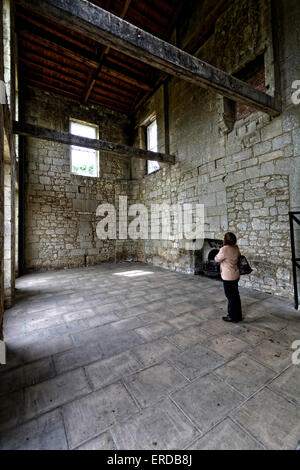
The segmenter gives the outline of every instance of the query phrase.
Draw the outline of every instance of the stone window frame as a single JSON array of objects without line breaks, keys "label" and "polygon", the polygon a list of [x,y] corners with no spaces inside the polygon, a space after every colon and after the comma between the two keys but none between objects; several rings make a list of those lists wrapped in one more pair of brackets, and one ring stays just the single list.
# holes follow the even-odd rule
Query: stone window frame
[{"label": "stone window frame", "polygon": [[[145,150],[147,150],[147,129],[155,120],[157,123],[157,130],[159,129],[158,122],[158,117],[156,112],[153,112],[144,119],[139,125],[140,143],[140,147],[144,149]],[[145,176],[150,176],[159,172],[162,168],[161,164],[158,169],[150,173],[148,173],[148,161],[146,161],[145,170]],[[157,136],[157,146],[159,141],[158,137],[158,133]]]},{"label": "stone window frame", "polygon": [[[76,173],[75,174],[72,170],[72,149],[73,145],[69,146],[69,153],[70,171],[71,175],[81,178],[93,178],[95,179],[100,177],[100,152],[96,150],[97,160],[97,174],[96,176],[92,175],[83,175]],[[93,127],[96,128],[96,139],[99,139],[100,133],[100,126],[97,124],[75,118],[74,118],[70,116],[69,119],[69,130],[71,133],[71,122],[75,122],[89,127]]]}]

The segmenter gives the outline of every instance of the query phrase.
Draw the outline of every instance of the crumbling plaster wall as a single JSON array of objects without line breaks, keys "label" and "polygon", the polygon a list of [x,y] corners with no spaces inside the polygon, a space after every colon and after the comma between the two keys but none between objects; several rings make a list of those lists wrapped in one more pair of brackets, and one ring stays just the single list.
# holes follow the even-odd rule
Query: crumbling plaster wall
[{"label": "crumbling plaster wall", "polygon": [[[174,78],[168,84],[169,96],[170,152],[178,157],[176,165],[166,167],[151,175],[146,176],[132,187],[132,201],[138,199],[148,204],[166,202],[170,204],[188,202],[205,204],[205,237],[221,239],[227,229],[237,233],[241,250],[249,259],[255,269],[252,275],[241,280],[241,284],[281,295],[292,295],[291,260],[288,211],[300,208],[299,192],[300,132],[300,108],[291,103],[291,88],[293,80],[299,79],[299,43],[300,5],[296,0],[277,1],[282,28],[278,33],[280,37],[280,58],[277,62],[281,72],[284,113],[272,120],[268,115],[258,112],[234,123],[233,129],[228,128],[224,115],[224,101],[222,97]],[[235,2],[217,21],[214,33],[199,50],[196,55],[230,73],[235,73],[264,51],[266,88],[271,94],[275,86],[270,1],[244,0]],[[138,259],[177,270],[190,271],[189,255],[178,242],[148,240],[139,244],[136,255]],[[158,113],[159,150],[164,150],[164,129],[161,123],[164,112],[161,88],[147,102],[136,116],[136,128],[149,114]],[[201,17],[201,8],[199,4],[195,11],[179,30],[180,46],[184,46],[200,25],[195,19]],[[183,31],[188,31],[186,39]]]},{"label": "crumbling plaster wall", "polygon": [[[99,240],[96,234],[97,223],[100,219],[96,217],[96,208],[101,203],[115,204],[115,195],[120,193],[122,185],[119,181],[129,178],[129,164],[125,159],[115,158],[100,151],[100,178],[85,177],[72,174],[70,170],[70,147],[59,143],[43,141],[38,139],[28,138],[26,146],[26,162],[25,265],[26,269],[52,269],[90,265],[105,261],[116,261],[116,240]],[[98,125],[101,139],[126,144],[130,133],[128,129],[130,122],[126,116],[97,106],[84,106],[50,93],[29,87],[26,91],[24,115],[27,122],[55,130],[69,132],[69,119],[72,118]]]}]

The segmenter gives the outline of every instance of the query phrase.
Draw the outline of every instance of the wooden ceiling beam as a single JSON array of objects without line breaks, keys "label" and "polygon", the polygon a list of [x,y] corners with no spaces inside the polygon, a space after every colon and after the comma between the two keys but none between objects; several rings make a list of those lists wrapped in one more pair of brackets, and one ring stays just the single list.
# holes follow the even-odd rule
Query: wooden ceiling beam
[{"label": "wooden ceiling beam", "polygon": [[232,100],[246,104],[275,117],[283,111],[281,101],[249,85],[166,42],[154,36],[85,0],[35,0],[17,0],[16,4],[37,12],[43,16],[50,17],[57,22],[83,34],[89,38],[120,51],[162,71],[193,84],[222,95]]},{"label": "wooden ceiling beam", "polygon": [[[230,7],[234,0],[221,0],[207,17],[204,23],[183,48],[184,51],[194,55],[210,36],[214,31],[215,23],[219,17],[223,13]],[[169,75],[166,73],[161,73],[152,91],[147,93],[139,96],[132,107],[131,114],[135,114],[140,107],[149,99],[152,94],[156,92],[159,87],[168,79]]]},{"label": "wooden ceiling beam", "polygon": [[129,112],[129,108],[124,106],[121,103],[117,103],[110,100],[103,99],[98,97],[94,97],[93,92],[90,97],[90,103],[98,106],[102,106],[114,111],[118,112],[116,113],[121,113],[127,116],[128,116]]},{"label": "wooden ceiling beam", "polygon": [[218,18],[233,4],[234,0],[221,0],[215,7],[208,15],[204,23],[188,42],[188,43],[183,46],[183,49],[189,53],[195,54],[197,51],[211,35],[214,32],[215,24]]},{"label": "wooden ceiling beam", "polygon": [[137,148],[96,139],[92,139],[81,137],[68,133],[44,128],[29,124],[14,121],[13,126],[13,130],[14,134],[60,143],[68,145],[73,145],[85,148],[89,148],[108,153],[119,157],[132,158],[139,158],[145,160],[150,160],[162,162],[162,163],[175,164],[175,156],[172,155],[153,152]]},{"label": "wooden ceiling beam", "polygon": [[112,85],[112,83],[108,83],[102,80],[101,79],[101,83],[97,84],[97,82],[95,83],[94,90],[95,92],[98,88],[98,91],[101,91],[102,89],[102,93],[105,89],[109,92],[111,91],[118,94],[118,95],[125,96],[126,96],[131,100],[134,98],[135,94],[136,93],[130,92],[130,91],[123,88],[120,88],[116,86]]},{"label": "wooden ceiling beam", "polygon": [[[63,92],[66,88],[66,91],[69,91],[74,92],[80,94],[82,88],[79,84],[78,86],[65,80],[61,78],[57,78],[34,71],[30,68],[24,68],[23,66],[23,77],[26,81],[27,78],[31,78],[34,80],[40,81],[40,83],[43,83],[48,84],[61,89]],[[61,87],[63,86],[64,88]]]},{"label": "wooden ceiling beam", "polygon": [[31,32],[41,32],[45,31],[50,34],[58,37],[65,41],[67,41],[73,44],[77,47],[84,49],[86,49],[89,53],[93,53],[95,50],[95,45],[87,44],[79,39],[65,33],[63,33],[53,25],[52,26],[47,23],[43,22],[43,20],[35,17],[29,14],[26,15],[26,12],[22,13],[21,11],[17,11],[17,19],[19,23],[18,30],[27,29],[24,24],[31,25],[37,29],[31,29]]},{"label": "wooden ceiling beam", "polygon": [[90,67],[95,68],[99,65],[96,59],[96,55],[90,55],[90,57],[87,56],[86,53],[80,52],[74,49],[71,49],[65,45],[61,44],[58,38],[56,40],[52,39],[50,40],[35,34],[30,31],[26,30],[21,30],[19,33],[19,37],[26,40],[51,50],[58,54],[66,57],[71,58],[76,61],[84,64]]},{"label": "wooden ceiling beam", "polygon": [[[107,47],[102,50],[101,58],[100,56],[99,64],[96,70],[91,72],[90,76],[88,78],[83,94],[83,103],[85,103],[86,104],[92,91],[98,77],[102,69],[104,64],[104,60],[105,56],[109,53],[111,47]],[[132,0],[126,0],[120,16],[120,18],[124,18],[130,6],[130,4]],[[108,9],[110,4],[110,1],[108,0],[106,4],[106,9]]]},{"label": "wooden ceiling beam", "polygon": [[122,69],[118,69],[116,68],[108,67],[104,64],[101,68],[101,72],[105,73],[106,75],[110,75],[117,78],[122,81],[134,86],[139,89],[142,89],[148,91],[152,90],[152,87],[148,84],[134,77],[127,74],[126,75],[124,74]]},{"label": "wooden ceiling beam", "polygon": [[110,64],[115,64],[122,68],[122,69],[126,69],[131,72],[135,75],[140,77],[141,80],[145,79],[145,71],[140,70],[136,67],[127,62],[121,62],[116,58],[111,55],[106,55],[105,65],[110,67]]},{"label": "wooden ceiling beam", "polygon": [[[148,93],[144,93],[140,92],[136,97],[131,108],[131,115],[136,113],[139,108],[153,93],[153,92],[157,90],[161,84],[167,79],[169,75],[165,73],[161,73],[157,79],[154,85],[154,90],[153,89]],[[179,4],[175,11],[171,17],[169,24],[168,29],[164,37],[165,40],[168,41],[173,32],[176,27],[177,22],[182,11],[184,4],[184,0],[180,0]]]},{"label": "wooden ceiling beam", "polygon": [[38,80],[31,77],[25,77],[23,82],[34,87],[36,87],[42,90],[44,90],[57,94],[62,95],[74,101],[78,101],[79,97],[80,97],[80,93],[77,93],[71,92],[65,89],[63,91],[62,88],[58,86],[58,87],[44,82],[43,80]]},{"label": "wooden ceiling beam", "polygon": [[24,70],[32,71],[36,71],[42,76],[55,78],[63,82],[67,82],[82,87],[84,83],[84,79],[81,80],[76,77],[65,72],[66,71],[61,72],[57,69],[50,68],[42,64],[38,64],[23,57],[19,57],[20,62],[25,65]]},{"label": "wooden ceiling beam", "polygon": [[136,2],[132,8],[134,10],[138,13],[144,17],[151,18],[151,21],[156,23],[160,25],[160,27],[164,28],[168,27],[169,18],[161,13],[161,11],[158,11],[151,6],[152,7],[150,7],[142,1],[138,1],[140,2]]},{"label": "wooden ceiling beam", "polygon": [[119,95],[117,95],[111,92],[106,92],[108,91],[99,89],[101,90],[96,91],[96,88],[93,89],[93,94],[102,98],[106,98],[111,99],[111,100],[116,102],[116,104],[119,102],[124,104],[129,108],[130,108],[131,100],[123,96]]},{"label": "wooden ceiling beam", "polygon": [[62,65],[67,67],[85,74],[85,78],[89,69],[87,65],[75,60],[72,58],[59,55],[50,49],[46,49],[41,46],[19,37],[19,48],[21,55],[25,57],[28,55],[28,57],[36,57],[36,59],[41,61],[45,60],[49,60],[58,66]]},{"label": "wooden ceiling beam", "polygon": [[60,63],[53,60],[49,58],[35,54],[27,50],[22,50],[22,55],[20,55],[20,60],[26,62],[30,66],[31,64],[36,65],[47,67],[51,71],[55,72],[64,73],[68,76],[76,79],[80,79],[84,82],[86,78],[86,73],[80,70],[75,70],[71,66],[64,63]]}]

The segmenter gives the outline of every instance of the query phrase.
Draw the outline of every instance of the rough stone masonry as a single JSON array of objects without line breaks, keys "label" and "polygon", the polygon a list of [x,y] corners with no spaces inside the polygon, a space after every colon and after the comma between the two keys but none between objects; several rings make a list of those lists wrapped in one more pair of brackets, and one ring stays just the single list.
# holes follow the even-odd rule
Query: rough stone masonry
[{"label": "rough stone masonry", "polygon": [[[280,70],[284,112],[276,119],[255,110],[239,108],[235,111],[227,99],[172,77],[154,93],[134,117],[133,121],[124,115],[94,106],[86,107],[33,88],[27,90],[25,112],[26,122],[67,132],[70,117],[99,124],[101,138],[130,145],[135,134],[135,146],[141,146],[141,128],[149,116],[155,115],[158,123],[159,151],[175,154],[178,162],[173,166],[162,165],[159,171],[147,177],[145,161],[133,160],[129,162],[100,154],[100,179],[88,178],[71,175],[69,149],[64,145],[28,139],[26,178],[26,269],[41,269],[77,266],[125,259],[129,256],[174,270],[190,272],[189,259],[184,244],[168,240],[104,241],[97,240],[95,210],[99,202],[115,203],[119,195],[128,195],[128,204],[138,202],[150,207],[151,203],[203,203],[205,207],[205,237],[221,239],[227,229],[236,232],[241,250],[248,258],[255,269],[254,273],[240,283],[261,290],[287,296],[292,296],[291,259],[288,214],[289,210],[300,210],[299,184],[300,164],[300,108],[291,103],[291,89],[293,81],[299,78],[299,38],[297,26],[300,22],[300,5],[296,0],[279,1],[279,9],[282,13],[280,49],[276,62]],[[277,93],[270,1],[265,0],[235,1],[216,21],[214,31],[195,53],[198,57],[271,93]],[[178,28],[176,37],[177,45],[183,49],[206,16],[207,10],[205,4],[194,1],[189,3],[190,10]],[[250,63],[250,72],[259,66],[258,75],[248,77],[246,70]]]}]

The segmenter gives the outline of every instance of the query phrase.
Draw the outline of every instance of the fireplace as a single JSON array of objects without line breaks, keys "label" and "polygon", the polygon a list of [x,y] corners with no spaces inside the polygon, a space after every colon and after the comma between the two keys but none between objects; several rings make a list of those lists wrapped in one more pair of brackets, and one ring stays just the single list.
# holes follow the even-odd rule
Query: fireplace
[{"label": "fireplace", "polygon": [[216,278],[220,278],[220,265],[214,261],[215,256],[217,255],[220,249],[223,245],[223,241],[214,239],[204,239],[203,247],[195,253],[195,274],[202,274],[211,277]]}]

